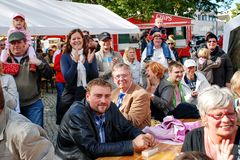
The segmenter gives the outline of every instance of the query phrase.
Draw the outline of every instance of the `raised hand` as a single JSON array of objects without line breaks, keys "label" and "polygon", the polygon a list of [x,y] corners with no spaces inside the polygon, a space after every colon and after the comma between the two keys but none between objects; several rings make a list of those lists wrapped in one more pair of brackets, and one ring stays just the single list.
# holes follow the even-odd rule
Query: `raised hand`
[{"label": "raised hand", "polygon": [[217,155],[217,160],[233,160],[234,156],[232,154],[231,156],[232,147],[233,149],[233,144],[230,144],[230,140],[228,138],[227,140],[223,139],[221,144],[214,146],[216,147]]},{"label": "raised hand", "polygon": [[93,61],[95,54],[96,49],[95,48],[92,52],[89,48],[87,59],[89,64],[91,64]]}]

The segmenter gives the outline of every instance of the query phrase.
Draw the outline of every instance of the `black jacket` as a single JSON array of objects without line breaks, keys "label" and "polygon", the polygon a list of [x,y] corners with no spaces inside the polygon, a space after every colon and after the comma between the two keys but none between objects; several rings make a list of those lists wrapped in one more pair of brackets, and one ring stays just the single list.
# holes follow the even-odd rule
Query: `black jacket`
[{"label": "black jacket", "polygon": [[81,102],[77,101],[73,103],[73,104],[70,108],[66,113],[62,121],[58,132],[56,148],[55,151],[58,156],[65,160],[79,160],[94,159],[103,156],[108,156],[129,155],[133,154],[132,140],[140,134],[143,133],[138,129],[133,127],[131,123],[125,119],[118,109],[115,104],[111,103],[110,107],[105,113],[105,133],[106,143],[100,143],[100,139],[97,128],[95,124],[94,113],[85,99],[84,98]]},{"label": "black jacket", "polygon": [[218,46],[217,46],[215,50],[211,53],[211,59],[214,63],[218,57],[221,57],[221,64],[219,68],[214,68],[212,69],[213,73],[213,83],[211,84],[215,84],[221,87],[224,87],[225,85],[225,83],[230,83],[231,78],[233,74],[233,68],[231,60],[229,56]]}]

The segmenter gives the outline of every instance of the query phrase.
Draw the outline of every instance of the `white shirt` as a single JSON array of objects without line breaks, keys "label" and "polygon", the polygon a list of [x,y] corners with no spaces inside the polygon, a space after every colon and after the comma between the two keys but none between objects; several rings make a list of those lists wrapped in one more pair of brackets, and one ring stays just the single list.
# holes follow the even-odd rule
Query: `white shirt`
[{"label": "white shirt", "polygon": [[[162,48],[156,49],[154,46],[153,48],[153,57],[152,55],[151,60],[157,62],[161,64],[165,67],[168,68],[168,65],[167,60],[164,55],[163,53],[163,49]],[[145,63],[143,61],[146,57],[147,47],[146,47],[143,52],[142,55],[141,60],[141,64]]]}]

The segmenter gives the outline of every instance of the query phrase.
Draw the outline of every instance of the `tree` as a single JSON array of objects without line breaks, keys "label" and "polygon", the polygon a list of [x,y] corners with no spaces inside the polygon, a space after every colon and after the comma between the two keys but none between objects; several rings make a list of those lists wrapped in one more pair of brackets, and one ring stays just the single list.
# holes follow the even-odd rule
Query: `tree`
[{"label": "tree", "polygon": [[236,3],[235,6],[236,4],[236,9],[232,9],[231,11],[232,15],[231,18],[233,18],[240,14],[240,3]]},{"label": "tree", "polygon": [[201,11],[205,12],[209,12],[213,11],[217,14],[217,9],[219,6],[229,8],[231,3],[234,0],[215,0],[215,2],[213,2],[206,0],[73,0],[74,2],[78,2],[95,4],[99,4],[111,10],[117,14],[124,18],[132,17],[133,16],[139,19],[147,21],[152,18],[151,17],[153,12],[155,11],[172,14],[176,14],[182,16],[189,17],[193,17],[195,12],[198,10]]}]

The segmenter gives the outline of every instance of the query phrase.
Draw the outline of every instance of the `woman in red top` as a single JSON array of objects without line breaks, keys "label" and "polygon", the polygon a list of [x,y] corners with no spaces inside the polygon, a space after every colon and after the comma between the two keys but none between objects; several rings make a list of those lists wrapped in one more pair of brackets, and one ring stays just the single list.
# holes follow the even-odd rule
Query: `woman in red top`
[{"label": "woman in red top", "polygon": [[56,110],[56,124],[58,124],[59,125],[61,121],[61,118],[59,113],[60,107],[61,96],[65,86],[65,81],[61,71],[60,62],[63,51],[64,52],[66,45],[66,43],[63,43],[61,46],[61,52],[57,55],[56,55],[54,63],[54,69],[56,72],[56,77],[55,81],[57,92]]}]

